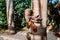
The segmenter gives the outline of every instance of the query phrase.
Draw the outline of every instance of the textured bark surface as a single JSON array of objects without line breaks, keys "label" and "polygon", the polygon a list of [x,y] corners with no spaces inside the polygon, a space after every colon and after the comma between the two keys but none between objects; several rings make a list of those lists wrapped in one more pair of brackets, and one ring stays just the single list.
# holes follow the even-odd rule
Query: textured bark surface
[{"label": "textured bark surface", "polygon": [[14,30],[14,25],[13,14],[13,0],[6,0],[6,13],[7,17],[8,29],[10,30]]},{"label": "textured bark surface", "polygon": [[47,0],[41,0],[41,11],[42,21],[42,25],[45,29],[46,28],[46,24],[47,18]]},{"label": "textured bark surface", "polygon": [[[31,19],[34,19],[30,21],[33,21],[35,25],[37,28],[37,32],[32,31],[32,33],[36,34],[35,33],[37,34],[40,28],[40,23],[35,23],[39,21],[36,20],[40,18],[39,12],[40,14],[39,9],[39,1],[37,0],[32,0],[32,6],[33,14],[33,18]],[[39,34],[40,34],[40,33],[39,32]]]},{"label": "textured bark surface", "polygon": [[[40,38],[42,37],[43,38],[39,40],[47,40],[45,39],[44,38],[44,34],[46,37],[46,30],[47,24],[46,26],[47,16],[47,0],[32,0],[32,6],[33,14],[33,18],[31,19],[34,19],[30,21],[34,22],[34,24],[37,28],[37,32],[34,32],[32,29],[32,33],[35,34],[40,34],[41,37]],[[39,20],[39,21],[38,22],[38,20]]]},{"label": "textured bark surface", "polygon": [[[40,28],[46,28],[47,15],[47,0],[32,0],[32,7],[34,20],[32,20],[37,27],[37,31],[38,29],[37,33],[40,33],[38,32],[42,29]],[[39,23],[35,23],[38,22],[38,19],[42,19],[42,23],[41,20]]]}]

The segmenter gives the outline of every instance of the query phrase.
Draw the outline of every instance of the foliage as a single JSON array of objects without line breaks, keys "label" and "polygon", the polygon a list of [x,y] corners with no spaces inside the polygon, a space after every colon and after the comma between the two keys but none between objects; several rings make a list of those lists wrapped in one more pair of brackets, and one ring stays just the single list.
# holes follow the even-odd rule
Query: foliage
[{"label": "foliage", "polygon": [[[48,14],[48,17],[49,19],[48,20],[51,21],[49,23],[52,22],[52,19],[53,19],[53,14],[56,12],[57,9],[56,8],[57,8],[56,4],[59,2],[56,0],[56,2],[52,3],[53,0],[48,0],[48,9],[50,11],[50,14]],[[54,10],[54,9],[56,9]],[[54,11],[54,12],[53,12]]]},{"label": "foliage", "polygon": [[[13,0],[14,4],[13,2],[13,6],[14,10],[13,9],[14,14],[14,18],[15,26],[19,27],[23,27],[26,26],[25,20],[23,16],[24,11],[26,8],[30,8],[31,4],[31,0]],[[7,25],[6,12],[6,5],[5,0],[0,0],[0,29],[1,29]]]},{"label": "foliage", "polygon": [[[26,25],[25,20],[23,16],[24,11],[26,8],[30,8],[31,6],[31,0],[13,0],[14,2],[14,7],[13,5],[14,11],[13,9],[14,14],[14,18],[15,26],[22,27],[24,27]],[[7,25],[6,12],[6,7],[5,0],[0,0],[0,29]],[[50,9],[50,13],[49,20],[48,24],[52,22],[52,20],[56,20],[54,18],[54,13],[58,12],[57,11],[57,9],[56,5],[58,1],[57,1],[53,3],[52,4],[52,0],[48,0],[48,8]],[[53,13],[53,11],[54,11],[54,12]]]},{"label": "foliage", "polygon": [[25,20],[23,16],[24,11],[26,8],[30,8],[31,4],[31,0],[14,0],[14,17],[15,21],[14,19],[15,23],[15,26],[23,27],[26,26]]},{"label": "foliage", "polygon": [[[53,2],[52,4],[52,0],[51,0],[51,2],[48,3],[48,7],[50,11],[50,14],[48,14],[48,21],[50,21],[46,24],[50,25],[49,24],[53,25],[55,31],[56,30],[60,30],[59,26],[60,22],[59,19],[60,21],[60,16],[58,12],[59,8],[60,7],[55,6],[59,3],[58,2],[57,0],[54,4]],[[54,22],[54,26],[53,24]],[[52,22],[52,20],[53,20],[53,21]]]},{"label": "foliage", "polygon": [[7,25],[6,16],[6,11],[5,0],[0,0],[0,29],[1,29],[5,26]]}]

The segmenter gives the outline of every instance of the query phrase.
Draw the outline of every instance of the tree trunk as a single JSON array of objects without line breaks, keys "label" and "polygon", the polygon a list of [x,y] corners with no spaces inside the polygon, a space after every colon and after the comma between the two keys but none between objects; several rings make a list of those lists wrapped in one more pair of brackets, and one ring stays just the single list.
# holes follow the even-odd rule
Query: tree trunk
[{"label": "tree trunk", "polygon": [[[37,32],[35,32],[32,30],[32,32],[33,34],[39,34],[40,35],[40,40],[46,40],[46,27],[47,27],[46,22],[47,21],[47,0],[32,0],[32,10],[33,10],[33,17],[34,17],[34,20],[30,20],[33,21],[35,26],[37,27]],[[39,21],[37,21],[39,19]],[[41,21],[39,22],[39,21]],[[38,22],[38,23],[37,22]]]},{"label": "tree trunk", "polygon": [[[42,16],[42,26],[45,29],[45,32],[44,33],[46,33],[46,29],[47,29],[47,23],[46,23],[47,22],[47,0],[41,0],[41,16]],[[46,36],[45,37],[47,37],[47,34],[45,34]],[[47,39],[47,38],[46,38]]]},{"label": "tree trunk", "polygon": [[46,28],[47,26],[46,27],[47,15],[47,0],[41,0],[41,10],[42,22],[42,27]]},{"label": "tree trunk", "polygon": [[12,31],[9,32],[11,32],[14,33],[12,32],[13,31],[16,31],[14,29],[14,25],[13,14],[13,0],[6,0],[6,13],[7,17],[8,29],[11,30],[12,30]]}]

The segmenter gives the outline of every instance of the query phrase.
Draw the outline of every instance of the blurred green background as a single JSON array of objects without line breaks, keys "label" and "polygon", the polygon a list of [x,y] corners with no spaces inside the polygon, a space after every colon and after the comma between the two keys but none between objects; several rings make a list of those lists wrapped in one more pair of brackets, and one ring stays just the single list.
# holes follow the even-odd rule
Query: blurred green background
[{"label": "blurred green background", "polygon": [[[13,8],[14,18],[15,26],[20,27],[21,28],[26,26],[25,20],[23,16],[24,10],[28,8],[31,8],[31,0],[13,0]],[[0,0],[0,29],[7,27],[7,23],[6,14],[6,5],[5,0]]]},{"label": "blurred green background", "polygon": [[[31,0],[13,0],[13,8],[14,18],[14,22],[17,29],[19,27],[22,28],[26,26],[26,24],[25,20],[23,16],[24,12],[25,9],[30,8],[31,8]],[[49,25],[52,21],[53,19],[55,24],[54,26],[56,26],[56,20],[54,18],[55,16],[53,15],[57,12],[58,8],[56,5],[58,2],[58,0],[57,0],[53,2],[53,0],[48,0],[48,10],[50,10],[50,14],[48,16],[47,25]],[[5,0],[0,0],[0,29],[5,28],[7,27],[7,23],[6,12],[6,5]],[[54,12],[53,13],[53,11],[54,11]]]}]

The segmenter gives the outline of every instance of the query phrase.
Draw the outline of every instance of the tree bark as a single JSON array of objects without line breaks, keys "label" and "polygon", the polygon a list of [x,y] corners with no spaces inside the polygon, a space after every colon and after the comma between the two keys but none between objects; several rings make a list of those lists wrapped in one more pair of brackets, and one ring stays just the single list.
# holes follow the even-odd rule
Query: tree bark
[{"label": "tree bark", "polygon": [[[41,18],[42,18],[42,27],[43,27],[43,29],[45,29],[45,31],[43,33],[46,33],[45,35],[45,37],[43,36],[43,38],[44,40],[47,40],[47,32],[46,32],[47,31],[46,29],[47,29],[47,0],[40,0],[41,3]],[[45,39],[44,38],[45,38]]]},{"label": "tree bark", "polygon": [[[32,33],[35,34],[39,34],[41,39],[39,40],[46,40],[46,30],[47,24],[46,26],[47,16],[47,0],[32,0],[32,7],[34,20],[30,20],[34,22],[34,24],[37,28],[37,32],[34,32],[32,29]],[[38,21],[36,20],[40,19],[40,21],[41,22],[37,23]],[[35,23],[35,21],[36,21],[36,22]]]},{"label": "tree bark", "polygon": [[47,19],[47,0],[41,0],[41,10],[42,22],[42,27],[46,28],[47,27],[46,23]]},{"label": "tree bark", "polygon": [[11,30],[13,30],[10,32],[14,33],[12,31],[16,31],[14,29],[14,25],[13,14],[13,0],[6,0],[6,13],[7,17],[8,29]]}]

